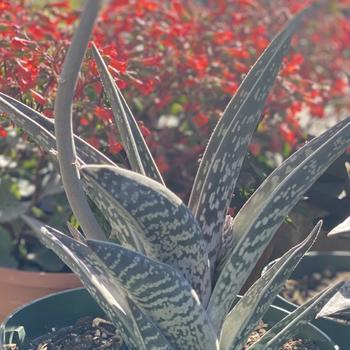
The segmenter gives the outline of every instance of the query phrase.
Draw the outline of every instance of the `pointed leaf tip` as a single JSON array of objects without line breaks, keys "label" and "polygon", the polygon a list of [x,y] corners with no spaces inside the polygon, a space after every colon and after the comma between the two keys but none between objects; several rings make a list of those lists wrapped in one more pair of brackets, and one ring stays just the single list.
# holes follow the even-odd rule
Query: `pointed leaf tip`
[{"label": "pointed leaf tip", "polygon": [[133,170],[153,179],[158,182],[164,184],[162,177],[140,130],[138,124],[121,92],[115,82],[111,74],[109,73],[108,68],[96,46],[92,43],[92,51],[109,101],[111,105],[114,118],[122,140],[123,145],[127,154],[128,159]]},{"label": "pointed leaf tip", "polygon": [[350,321],[350,281],[342,281],[341,287],[337,293],[333,296],[317,315],[317,318],[326,317],[337,318],[345,320]]},{"label": "pointed leaf tip", "polygon": [[348,218],[344,220],[341,224],[338,225],[329,232],[327,236],[330,237],[350,238],[350,215]]}]

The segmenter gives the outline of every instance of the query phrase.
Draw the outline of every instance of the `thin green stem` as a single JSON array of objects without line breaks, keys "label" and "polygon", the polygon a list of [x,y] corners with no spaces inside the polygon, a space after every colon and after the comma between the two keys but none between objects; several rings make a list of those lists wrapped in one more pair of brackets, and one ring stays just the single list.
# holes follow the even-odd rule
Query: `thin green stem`
[{"label": "thin green stem", "polygon": [[62,72],[59,81],[55,105],[55,133],[57,140],[58,159],[64,188],[70,205],[74,214],[78,220],[86,236],[91,239],[106,240],[105,235],[96,220],[88,204],[80,179],[76,153],[73,135],[72,110],[73,98],[80,69],[88,44],[91,33],[102,2],[101,0],[88,0],[84,10],[80,18],[80,23],[73,38],[72,42],[65,59]]}]

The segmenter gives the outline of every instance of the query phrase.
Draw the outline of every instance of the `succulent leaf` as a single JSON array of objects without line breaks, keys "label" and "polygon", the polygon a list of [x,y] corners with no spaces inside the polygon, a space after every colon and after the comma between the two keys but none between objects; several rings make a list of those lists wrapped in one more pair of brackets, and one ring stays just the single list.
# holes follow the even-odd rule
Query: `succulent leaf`
[{"label": "succulent leaf", "polygon": [[115,200],[111,193],[106,190],[98,179],[91,177],[83,176],[82,180],[84,188],[86,192],[103,214],[111,226],[111,233],[109,239],[116,242],[129,249],[151,256],[153,255],[151,245],[142,227],[130,212],[125,209],[125,207]]},{"label": "succulent leaf", "polygon": [[333,237],[338,236],[345,238],[348,238],[350,235],[350,216],[349,216],[342,222],[331,230],[328,234],[329,237]]},{"label": "succulent leaf", "polygon": [[175,350],[170,344],[163,334],[160,331],[157,325],[147,316],[145,314],[133,301],[129,300],[129,305],[132,312],[135,320],[138,325],[138,328],[142,337],[144,341],[145,346],[147,350]]},{"label": "succulent leaf", "polygon": [[338,319],[343,319],[349,321],[350,319],[350,281],[346,281],[342,287],[322,309],[317,316],[317,318],[322,317],[334,317]]},{"label": "succulent leaf", "polygon": [[107,66],[95,45],[92,45],[92,49],[99,73],[112,108],[114,118],[132,169],[137,172],[164,184],[162,177],[157,167],[149,149],[140,131],[137,123],[130,109],[111,75],[108,70]]},{"label": "succulent leaf", "polygon": [[[252,271],[257,261],[273,237],[278,228],[288,213],[295,205],[299,201],[302,196],[321,175],[335,159],[341,155],[350,143],[350,117],[347,123],[341,130],[334,132],[337,128],[332,128],[333,134],[326,142],[310,155],[294,169],[290,173],[287,177],[281,179],[276,176],[272,179],[275,185],[272,193],[266,193],[265,196],[260,197],[263,204],[260,206],[258,214],[253,217],[253,213],[244,217],[249,223],[248,228],[239,235],[241,238],[234,248],[220,275],[212,293],[208,309],[210,315],[216,326],[221,324],[221,320],[228,312],[232,304],[235,297],[242,287]],[[235,222],[244,219],[238,213],[233,224],[236,230]]]},{"label": "succulent leaf", "polygon": [[249,348],[249,350],[279,350],[284,343],[295,336],[302,327],[315,318],[316,315],[322,308],[342,286],[344,282],[340,282],[335,285],[323,291],[298,308],[283,319],[275,324],[256,344]]},{"label": "succulent leaf", "polygon": [[[257,216],[267,202],[272,200],[274,195],[273,191],[275,188],[277,183],[276,179],[285,179],[290,173],[294,169],[302,163],[308,156],[314,152],[321,146],[335,133],[347,125],[349,121],[345,119],[334,126],[333,128],[326,131],[318,137],[314,138],[294,153],[269,175],[248,200],[237,214],[234,220],[228,226],[226,234],[227,238],[224,245],[222,247],[216,270],[217,275],[222,269],[228,258],[229,254],[242,236],[248,229],[251,223]],[[233,237],[230,240],[229,236]]]},{"label": "succulent leaf", "polygon": [[277,35],[252,68],[227,106],[222,117],[214,130],[206,149],[196,176],[189,203],[189,207],[195,215],[204,233],[204,237],[208,244],[208,253],[212,267],[215,262],[221,242],[221,234],[225,218],[236,182],[253,133],[260,119],[268,93],[274,82],[283,59],[288,50],[291,37],[297,28],[304,13],[303,12],[293,18],[284,30]]},{"label": "succulent leaf", "polygon": [[[173,349],[169,343],[155,324],[127,295],[115,279],[108,273],[108,269],[89,247],[48,226],[41,226],[40,231],[39,238],[47,247],[51,249],[79,276],[85,287],[106,313],[110,319],[118,328],[128,348],[136,350],[143,349],[147,350],[154,349],[171,350]],[[33,225],[40,226],[37,222],[33,221]]]},{"label": "succulent leaf", "polygon": [[[40,146],[49,151],[51,150],[56,151],[56,146],[54,132],[54,122],[38,112],[15,99],[7,95],[0,92],[0,110],[8,114],[13,121],[15,123],[31,135],[31,136]],[[75,143],[77,148],[78,156],[86,163],[115,165],[115,163],[99,151],[78,136],[74,135]],[[45,135],[45,129],[51,135]],[[48,140],[49,136],[52,140]]]},{"label": "succulent leaf", "polygon": [[319,222],[304,241],[287,252],[262,276],[254,283],[229,313],[225,319],[223,324],[220,336],[220,349],[225,350],[231,350],[242,347],[250,334],[254,329],[265,313],[303,256],[310,248],[313,244],[321,228],[322,222]]},{"label": "succulent leaf", "polygon": [[25,130],[38,144],[49,152],[56,154],[56,148],[55,137],[53,133],[47,130],[38,122],[32,119],[13,106],[13,105],[5,100],[0,96],[0,110],[8,115],[11,120],[19,127]]},{"label": "succulent leaf", "polygon": [[205,250],[202,233],[195,219],[189,210],[179,198],[165,187],[154,180],[127,170],[108,166],[86,166],[81,168],[82,176],[90,190],[94,194],[94,183],[98,182],[104,190],[104,194],[113,200],[118,207],[123,207],[126,212],[133,216],[146,236],[145,240],[149,243],[152,250],[149,255],[180,270],[190,282],[199,295],[205,306],[210,293],[209,264]]},{"label": "succulent leaf", "polygon": [[[141,229],[129,214],[119,207],[108,201],[108,197],[103,198],[102,194],[104,191],[99,182],[95,182],[93,188],[95,192],[89,192],[89,186],[87,194],[94,203],[103,210],[104,214],[110,221],[113,236],[109,239],[115,239],[131,249],[135,249],[141,252],[146,252],[147,242],[139,240],[144,236]],[[16,104],[12,105],[13,101],[9,102],[0,96],[0,109],[8,114],[11,120],[28,132],[35,141],[43,148],[55,156],[56,149],[55,136],[51,131],[54,125],[48,119],[15,100]],[[95,159],[99,162],[116,166],[108,158],[103,156],[100,152],[75,135],[78,154],[82,156],[85,161],[92,161]],[[82,165],[85,164],[83,160],[78,157],[78,162]],[[17,109],[18,105],[22,110]],[[43,117],[44,123],[40,119]],[[48,131],[45,126],[49,127]],[[52,158],[57,161],[56,157]]]},{"label": "succulent leaf", "polygon": [[129,308],[129,304],[124,292],[118,290],[118,286],[112,285],[112,280],[104,271],[105,269],[99,261],[97,257],[87,246],[72,239],[55,229],[44,225],[36,220],[32,218],[27,217],[26,222],[32,227],[43,244],[54,251],[74,272],[80,279],[89,292],[114,323],[119,327],[123,336],[130,338],[130,343],[131,349],[137,350],[139,345],[144,350],[143,342],[138,331]]},{"label": "succulent leaf", "polygon": [[209,321],[206,313],[196,293],[180,272],[166,265],[112,243],[90,240],[86,243],[99,257],[109,269],[117,281],[126,289],[133,301],[153,319],[176,349],[188,350],[196,348],[214,350],[218,343],[216,335]]}]

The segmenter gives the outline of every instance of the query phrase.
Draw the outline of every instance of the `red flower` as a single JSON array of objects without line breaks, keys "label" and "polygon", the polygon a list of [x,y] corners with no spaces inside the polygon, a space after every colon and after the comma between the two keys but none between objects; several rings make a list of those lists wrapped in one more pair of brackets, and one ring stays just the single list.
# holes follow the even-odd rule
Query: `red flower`
[{"label": "red flower", "polygon": [[12,47],[19,49],[25,48],[26,47],[31,44],[34,44],[34,42],[29,40],[17,37],[13,37],[15,38],[12,38],[11,43]]},{"label": "red flower", "polygon": [[156,156],[155,161],[157,165],[157,166],[161,173],[166,173],[169,169],[170,167],[166,159],[163,155],[158,155],[160,156]]},{"label": "red flower", "polygon": [[89,120],[85,117],[81,117],[79,121],[80,125],[85,126],[89,125]]},{"label": "red flower", "polygon": [[54,118],[54,114],[52,109],[45,109],[43,112],[44,115],[48,118]]},{"label": "red flower", "polygon": [[232,32],[230,31],[229,31],[222,30],[215,33],[214,32],[213,38],[214,42],[219,45],[222,45],[227,43],[231,43],[234,37]]},{"label": "red flower", "polygon": [[222,90],[226,93],[231,95],[235,94],[236,90],[237,92],[238,85],[234,82],[228,82],[224,84]]},{"label": "red flower", "polygon": [[39,26],[37,26],[33,25],[35,26],[30,26],[27,30],[29,34],[30,34],[32,38],[38,41],[43,39],[45,36],[45,31]]},{"label": "red flower", "polygon": [[68,9],[70,6],[69,2],[66,0],[62,1],[59,1],[47,4],[48,7],[59,8],[61,8]]},{"label": "red flower", "polygon": [[204,74],[208,66],[209,62],[208,57],[204,55],[200,55],[195,57],[193,56],[191,56],[187,57],[187,63],[190,68],[196,71],[201,74]]},{"label": "red flower", "polygon": [[6,138],[8,134],[6,130],[2,127],[0,125],[0,138]]},{"label": "red flower", "polygon": [[347,79],[343,78],[337,78],[333,83],[332,88],[331,88],[334,93],[339,94],[345,93],[349,88],[349,83]]},{"label": "red flower", "polygon": [[324,116],[325,111],[324,110],[324,106],[320,104],[315,103],[311,103],[307,106],[309,106],[310,112],[312,116],[319,118],[323,118]]},{"label": "red flower", "polygon": [[141,61],[141,63],[145,66],[152,66],[157,65],[159,64],[161,60],[161,56],[159,55],[155,55],[155,56],[144,58]]},{"label": "red flower", "polygon": [[147,96],[153,92],[154,88],[154,83],[152,80],[142,81],[137,79],[133,80],[133,81],[137,88],[143,95]]},{"label": "red flower", "polygon": [[118,72],[125,73],[127,68],[127,63],[128,62],[124,61],[114,59],[110,62],[109,67],[110,68],[117,70]]},{"label": "red flower", "polygon": [[123,149],[123,145],[120,143],[116,142],[112,142],[110,143],[109,141],[109,150],[112,154],[116,154],[120,153]]},{"label": "red flower", "polygon": [[294,53],[290,58],[285,60],[285,64],[283,69],[282,74],[287,75],[294,74],[300,70],[300,66],[302,65],[304,61],[304,57],[299,53]]},{"label": "red flower", "polygon": [[246,59],[250,58],[250,54],[249,54],[248,50],[241,48],[235,47],[231,47],[233,48],[226,48],[225,51],[230,55],[233,57],[241,59]]},{"label": "red flower", "polygon": [[209,119],[206,115],[202,113],[198,113],[197,115],[192,118],[192,120],[196,126],[200,128],[204,126],[208,123]]},{"label": "red flower", "polygon": [[0,3],[0,10],[3,11],[4,11],[10,8],[10,2],[7,0],[2,0]]},{"label": "red flower", "polygon": [[251,143],[249,146],[250,153],[254,156],[257,156],[261,154],[261,145],[257,143]]},{"label": "red flower", "polygon": [[240,73],[248,73],[246,72],[250,69],[246,65],[239,61],[235,61],[234,64],[236,70]]},{"label": "red flower", "polygon": [[94,110],[94,114],[98,117],[102,119],[104,121],[110,122],[111,121],[113,116],[111,110],[108,110],[102,107],[98,106],[96,106]]},{"label": "red flower", "polygon": [[279,127],[279,130],[282,137],[287,143],[293,146],[296,144],[297,140],[295,133],[289,128],[288,124],[284,123],[281,123]]}]

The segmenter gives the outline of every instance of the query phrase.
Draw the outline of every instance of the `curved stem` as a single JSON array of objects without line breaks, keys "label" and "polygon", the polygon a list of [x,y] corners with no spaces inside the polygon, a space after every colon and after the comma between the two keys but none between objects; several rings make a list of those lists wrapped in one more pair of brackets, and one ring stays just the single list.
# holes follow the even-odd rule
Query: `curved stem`
[{"label": "curved stem", "polygon": [[89,206],[80,180],[79,171],[77,167],[77,160],[75,146],[73,138],[72,108],[74,93],[82,61],[84,57],[92,30],[101,5],[102,0],[88,0],[84,10],[80,17],[80,23],[77,29],[65,59],[62,72],[60,77],[55,104],[55,133],[57,140],[58,159],[64,188],[70,205],[74,214],[78,220],[86,236],[91,239],[106,240],[104,233],[98,224]]}]

